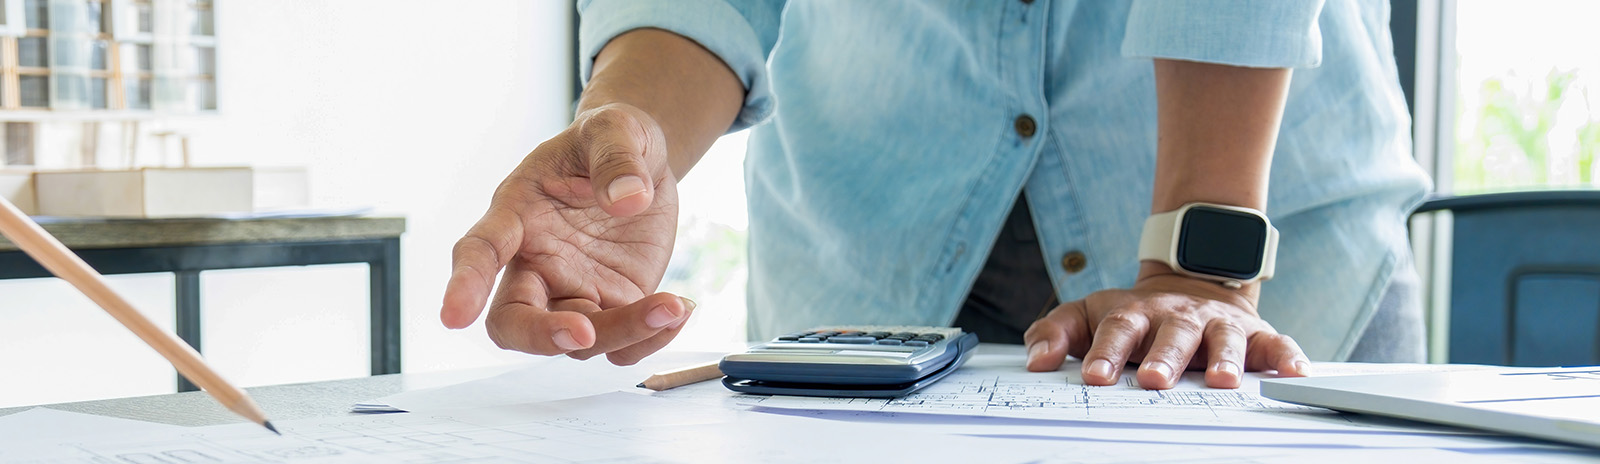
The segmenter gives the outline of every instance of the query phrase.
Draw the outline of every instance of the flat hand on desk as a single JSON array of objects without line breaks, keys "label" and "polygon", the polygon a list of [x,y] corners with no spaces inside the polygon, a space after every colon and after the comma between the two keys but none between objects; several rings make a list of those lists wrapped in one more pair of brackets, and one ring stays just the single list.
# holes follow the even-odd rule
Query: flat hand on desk
[{"label": "flat hand on desk", "polygon": [[1234,291],[1216,283],[1182,276],[1167,269],[1163,272],[1146,272],[1131,290],[1115,289],[1093,293],[1086,298],[1060,305],[1030,327],[1024,336],[1029,353],[1027,367],[1033,371],[1057,370],[1068,354],[1083,359],[1083,377],[1089,385],[1110,385],[1116,383],[1126,362],[1140,362],[1137,377],[1142,388],[1163,389],[1173,388],[1183,369],[1205,369],[1207,386],[1218,388],[1238,388],[1242,369],[1253,371],[1275,369],[1283,376],[1303,376],[1309,374],[1309,361],[1291,337],[1280,334],[1256,313],[1255,285]]},{"label": "flat hand on desk", "polygon": [[604,353],[616,365],[632,364],[663,347],[674,338],[693,310],[693,302],[665,293],[650,295],[661,281],[672,248],[677,216],[676,179],[666,163],[666,147],[660,128],[647,114],[629,106],[605,106],[579,114],[570,128],[534,149],[498,188],[485,215],[453,248],[453,272],[445,293],[440,319],[450,328],[469,327],[481,314],[496,274],[505,269],[485,321],[490,337],[502,348],[544,355],[566,354],[581,360]]}]

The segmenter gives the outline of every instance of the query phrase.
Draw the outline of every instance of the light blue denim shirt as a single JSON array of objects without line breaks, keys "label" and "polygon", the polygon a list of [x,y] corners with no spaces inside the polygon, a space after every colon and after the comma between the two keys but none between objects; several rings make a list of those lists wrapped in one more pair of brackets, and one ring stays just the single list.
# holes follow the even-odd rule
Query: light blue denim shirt
[{"label": "light blue denim shirt", "polygon": [[[829,323],[948,325],[953,320],[1019,192],[1026,192],[1053,284],[1063,302],[1103,289],[1131,286],[1138,272],[1137,241],[1150,208],[1157,133],[1152,57],[1259,67],[1296,67],[1272,165],[1267,213],[1282,233],[1276,278],[1263,285],[1259,313],[1279,330],[1295,337],[1313,360],[1345,360],[1372,316],[1391,275],[1409,255],[1404,217],[1427,190],[1427,178],[1410,157],[1409,122],[1394,66],[1385,0],[1148,0],[788,1],[732,0],[596,0],[579,2],[581,73],[587,79],[593,58],[615,35],[646,26],[673,31],[696,41],[721,58],[743,81],[748,94],[734,130],[754,125],[745,168],[750,210],[750,331],[755,339]],[[1073,274],[1054,263],[1075,249],[1088,255],[1088,267]],[[1025,137],[1014,122],[1025,114],[1037,122],[1037,133]]]}]

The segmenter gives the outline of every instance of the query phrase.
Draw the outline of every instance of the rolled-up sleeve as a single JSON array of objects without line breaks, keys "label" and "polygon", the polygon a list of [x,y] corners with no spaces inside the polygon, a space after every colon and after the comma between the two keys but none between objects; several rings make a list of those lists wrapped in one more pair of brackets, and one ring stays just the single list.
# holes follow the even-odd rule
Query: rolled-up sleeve
[{"label": "rolled-up sleeve", "polygon": [[1317,67],[1321,60],[1321,35],[1318,25],[1318,17],[1323,6],[1323,0],[1135,0],[1131,8],[1122,45],[1122,55],[1130,57],[1161,58],[1216,63],[1247,67],[1278,68]]},{"label": "rolled-up sleeve", "polygon": [[667,30],[695,41],[720,58],[738,77],[746,91],[743,107],[729,131],[736,131],[759,123],[771,115],[775,105],[767,76],[766,59],[777,39],[784,0],[681,0],[659,1],[623,0],[584,0],[577,3],[580,16],[579,39],[580,77],[584,86],[588,83],[595,58],[608,42],[617,36],[634,29],[653,28]]}]

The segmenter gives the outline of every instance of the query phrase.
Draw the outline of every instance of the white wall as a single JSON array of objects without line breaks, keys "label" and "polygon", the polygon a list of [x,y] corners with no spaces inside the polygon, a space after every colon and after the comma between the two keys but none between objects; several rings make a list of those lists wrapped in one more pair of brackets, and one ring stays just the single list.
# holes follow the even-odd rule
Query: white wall
[{"label": "white wall", "polygon": [[[197,164],[305,165],[310,168],[313,207],[371,206],[409,219],[402,247],[404,370],[411,371],[471,367],[524,359],[493,347],[480,326],[449,332],[438,323],[437,309],[448,274],[450,246],[482,213],[495,186],[529,150],[567,125],[571,100],[570,1],[476,0],[467,3],[418,0],[348,0],[305,2],[231,0],[218,3],[220,106],[219,116],[146,125],[145,130],[176,129],[190,133]],[[367,370],[366,269],[363,265],[208,273],[204,276],[205,346],[224,375],[247,385],[361,376]],[[0,406],[160,393],[173,383],[158,358],[87,301],[56,280],[0,281]],[[135,302],[168,325],[171,319],[170,275],[116,277]]]},{"label": "white wall", "polygon": [[[407,216],[409,229],[402,243],[402,297],[406,371],[490,364],[510,359],[487,341],[481,326],[458,332],[447,331],[438,323],[437,310],[448,274],[450,246],[482,213],[495,186],[533,147],[565,126],[571,109],[570,1],[480,0],[467,3],[424,0],[342,0],[321,2],[226,1],[218,10],[221,115],[213,120],[187,123],[196,159],[207,164],[309,165],[313,206],[373,206],[381,212]],[[366,289],[364,274],[333,280],[321,288],[281,289],[311,295]],[[366,336],[352,333],[364,349]]]}]

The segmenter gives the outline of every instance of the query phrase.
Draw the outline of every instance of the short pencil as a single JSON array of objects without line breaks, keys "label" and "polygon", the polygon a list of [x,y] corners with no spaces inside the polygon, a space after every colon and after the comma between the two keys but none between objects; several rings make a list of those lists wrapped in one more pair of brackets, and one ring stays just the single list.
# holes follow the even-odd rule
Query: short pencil
[{"label": "short pencil", "polygon": [[719,360],[654,374],[639,384],[638,387],[657,391],[661,391],[708,380],[716,379],[723,376],[718,366]]}]

